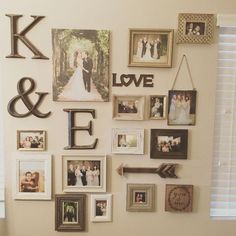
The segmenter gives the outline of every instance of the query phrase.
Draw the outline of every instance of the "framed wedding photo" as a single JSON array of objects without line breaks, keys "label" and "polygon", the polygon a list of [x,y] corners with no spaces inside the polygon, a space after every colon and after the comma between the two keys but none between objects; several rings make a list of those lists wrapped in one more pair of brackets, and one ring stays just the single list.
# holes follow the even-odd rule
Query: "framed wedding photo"
[{"label": "framed wedding photo", "polygon": [[53,101],[69,102],[74,101],[96,101],[107,102],[109,99],[109,61],[110,39],[110,30],[91,30],[69,29],[52,29],[53,69]]},{"label": "framed wedding photo", "polygon": [[211,43],[213,39],[214,27],[214,15],[212,14],[206,14],[180,13],[178,17],[178,24],[177,39],[177,43],[207,44]]},{"label": "framed wedding photo", "polygon": [[149,97],[149,119],[158,120],[162,119],[166,119],[166,110],[167,102],[166,104],[167,97],[164,95],[152,95],[150,96]]},{"label": "framed wedding photo", "polygon": [[129,29],[129,66],[132,67],[172,67],[172,51],[173,45],[174,29]]},{"label": "framed wedding photo", "polygon": [[127,184],[127,194],[126,209],[127,211],[136,212],[150,212],[155,210],[155,184]]},{"label": "framed wedding photo", "polygon": [[55,230],[57,231],[74,232],[81,231],[85,231],[85,213],[86,199],[86,195],[84,194],[78,194],[74,195],[66,194],[67,195],[59,194],[55,196]]},{"label": "framed wedding photo", "polygon": [[187,159],[188,134],[188,130],[184,129],[151,129],[151,139],[150,150],[151,150],[150,154],[150,158],[155,159]]},{"label": "framed wedding photo", "polygon": [[17,149],[23,151],[42,151],[46,149],[46,131],[40,130],[18,130],[17,133]]},{"label": "framed wedding photo", "polygon": [[197,93],[196,90],[169,90],[168,101],[168,125],[195,125],[196,121],[196,97]]},{"label": "framed wedding photo", "polygon": [[107,222],[112,221],[112,194],[100,194],[98,195],[91,195],[91,221],[94,222]]},{"label": "framed wedding photo", "polygon": [[165,204],[165,211],[172,212],[192,212],[193,204],[193,185],[180,185],[172,184],[168,184],[166,185]]},{"label": "framed wedding photo", "polygon": [[106,156],[94,155],[68,155],[62,156],[62,165],[63,187],[63,192],[106,192]]},{"label": "framed wedding photo", "polygon": [[51,198],[51,155],[45,154],[40,155],[17,155],[14,174],[15,174],[14,183],[15,186],[14,191],[14,199],[31,200],[50,200]]},{"label": "framed wedding photo", "polygon": [[113,119],[118,120],[142,120],[144,119],[144,115],[145,97],[143,96],[137,96],[139,95],[133,96],[117,95],[113,95]]},{"label": "framed wedding photo", "polygon": [[112,130],[112,153],[117,154],[144,154],[144,129],[127,129],[115,128],[113,129]]}]

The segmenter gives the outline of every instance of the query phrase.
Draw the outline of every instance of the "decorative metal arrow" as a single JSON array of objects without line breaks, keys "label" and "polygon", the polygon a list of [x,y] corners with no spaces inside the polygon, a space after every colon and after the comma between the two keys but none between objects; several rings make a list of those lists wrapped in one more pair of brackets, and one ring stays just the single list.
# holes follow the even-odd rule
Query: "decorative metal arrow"
[{"label": "decorative metal arrow", "polygon": [[151,168],[133,167],[124,167],[124,166],[122,163],[117,169],[117,173],[122,176],[123,176],[124,173],[150,173],[157,174],[162,178],[178,178],[178,177],[175,173],[175,169],[178,164],[176,163],[163,163],[157,168]]}]

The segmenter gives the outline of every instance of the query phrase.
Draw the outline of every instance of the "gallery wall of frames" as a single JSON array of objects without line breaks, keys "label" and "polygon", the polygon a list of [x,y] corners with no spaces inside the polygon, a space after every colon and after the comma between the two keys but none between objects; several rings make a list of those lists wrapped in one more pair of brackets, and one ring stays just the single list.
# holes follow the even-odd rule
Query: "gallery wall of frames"
[{"label": "gallery wall of frames", "polygon": [[[196,11],[178,11],[172,19],[173,23],[165,22],[165,24],[146,20],[151,24],[122,24],[122,34],[117,28],[103,22],[94,24],[90,21],[76,22],[76,14],[73,14],[69,24],[63,23],[63,15],[54,22],[49,12],[11,10],[4,13],[4,30],[7,42],[2,50],[4,54],[1,76],[4,80],[3,89],[5,112],[4,117],[6,138],[11,140],[5,144],[6,162],[6,220],[5,231],[9,236],[29,235],[25,222],[30,222],[29,231],[33,230],[35,221],[47,222],[44,228],[39,222],[37,226],[39,235],[58,235],[61,231],[70,236],[72,232],[82,232],[94,235],[110,235],[113,229],[124,233],[133,222],[132,218],[138,220],[137,229],[130,229],[130,236],[137,235],[140,230],[150,232],[158,226],[163,235],[167,235],[164,228],[168,221],[182,226],[194,215],[199,214],[199,218],[207,219],[206,204],[202,199],[209,197],[212,135],[213,125],[210,121],[213,117],[214,89],[208,89],[212,83],[216,58],[215,48],[217,27],[216,26],[216,10],[194,12]],[[213,53],[208,58],[212,60],[208,74],[204,51]],[[141,229],[138,225],[141,221],[138,216],[148,219]],[[183,236],[188,235],[183,226],[180,231]],[[163,223],[156,226],[154,218]],[[18,214],[14,217],[12,212],[21,212],[22,216]],[[204,133],[209,127],[209,132],[205,137]]]}]

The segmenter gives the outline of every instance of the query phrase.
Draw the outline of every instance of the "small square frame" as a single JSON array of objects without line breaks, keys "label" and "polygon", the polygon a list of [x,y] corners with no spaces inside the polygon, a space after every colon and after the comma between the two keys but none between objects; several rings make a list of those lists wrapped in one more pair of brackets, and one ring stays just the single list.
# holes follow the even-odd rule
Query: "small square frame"
[{"label": "small square frame", "polygon": [[171,184],[167,184],[166,187],[165,206],[165,211],[174,212],[192,212],[193,202],[193,185],[181,185]]},{"label": "small square frame", "polygon": [[174,29],[129,29],[129,62],[128,66],[133,67],[165,67],[167,68],[172,66],[172,53],[174,33]]},{"label": "small square frame", "polygon": [[[100,155],[62,155],[62,174],[63,192],[106,192],[106,156]],[[89,170],[89,175],[88,173]]]},{"label": "small square frame", "polygon": [[166,115],[167,101],[167,96],[165,95],[153,95],[149,96],[149,119],[154,120],[159,120],[166,119]]},{"label": "small square frame", "polygon": [[132,212],[151,212],[155,210],[155,184],[127,184],[127,193],[126,210]]},{"label": "small square frame", "polygon": [[55,230],[58,231],[70,232],[85,231],[85,223],[86,219],[85,218],[86,196],[85,194],[78,194],[74,195],[57,194],[59,195],[55,195]]},{"label": "small square frame", "polygon": [[208,44],[212,43],[214,30],[214,15],[212,14],[206,14],[180,13],[178,17],[178,26],[177,39],[177,43]]},{"label": "small square frame", "polygon": [[144,154],[144,129],[129,129],[119,128],[116,128],[112,129],[112,153],[119,154]]},{"label": "small square frame", "polygon": [[17,155],[15,162],[15,168],[14,175],[15,173],[14,184],[15,187],[13,192],[14,196],[14,199],[29,200],[51,200],[51,155],[47,154],[35,155]]},{"label": "small square frame", "polygon": [[94,222],[108,222],[112,221],[112,194],[94,194],[92,195],[91,196],[91,221]]},{"label": "small square frame", "polygon": [[150,158],[155,159],[187,159],[188,136],[188,130],[186,129],[151,129],[151,135],[150,150],[151,148],[150,154]]},{"label": "small square frame", "polygon": [[117,95],[113,95],[113,119],[118,120],[143,120],[144,118],[144,112],[145,100],[145,96],[133,95],[135,96]]},{"label": "small square frame", "polygon": [[46,131],[40,130],[18,130],[17,133],[17,149],[21,151],[44,151],[46,148]]}]

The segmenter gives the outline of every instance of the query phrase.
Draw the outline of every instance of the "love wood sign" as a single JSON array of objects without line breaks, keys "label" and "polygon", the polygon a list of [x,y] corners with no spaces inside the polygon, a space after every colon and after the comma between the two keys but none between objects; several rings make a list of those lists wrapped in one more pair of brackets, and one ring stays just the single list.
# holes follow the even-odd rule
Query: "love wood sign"
[{"label": "love wood sign", "polygon": [[154,86],[153,81],[154,76],[151,74],[141,74],[138,79],[135,74],[121,74],[119,79],[117,78],[117,74],[115,73],[112,74],[113,78],[113,87],[123,87],[123,86],[127,87],[133,83],[136,87],[138,87],[142,84],[143,87],[152,87]]}]

